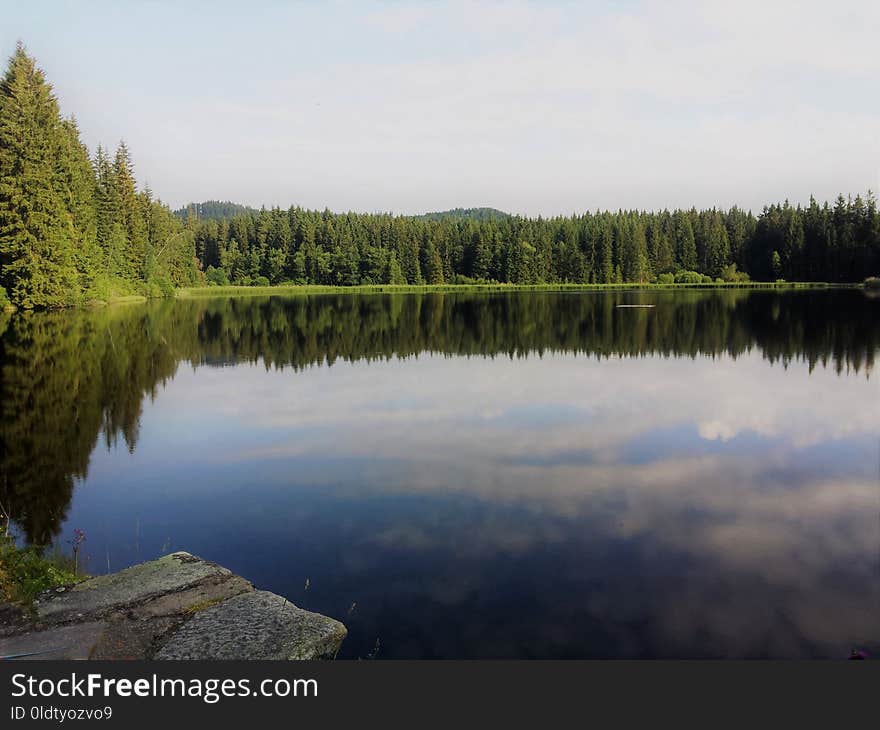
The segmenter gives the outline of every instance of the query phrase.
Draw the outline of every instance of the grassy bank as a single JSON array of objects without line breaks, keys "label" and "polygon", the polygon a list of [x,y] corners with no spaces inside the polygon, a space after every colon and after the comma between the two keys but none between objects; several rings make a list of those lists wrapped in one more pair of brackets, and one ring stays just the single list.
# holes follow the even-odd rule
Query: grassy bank
[{"label": "grassy bank", "polygon": [[349,286],[301,285],[250,286],[203,286],[178,289],[175,295],[180,298],[322,294],[337,293],[361,294],[394,293],[402,294],[415,293],[498,292],[535,291],[543,292],[582,291],[670,290],[679,289],[802,289],[844,287],[851,288],[863,286],[862,284],[832,284],[824,282],[741,282],[683,283],[663,284],[651,283],[595,284],[533,284],[523,285],[503,283],[424,285],[371,285]]},{"label": "grassy bank", "polygon": [[56,551],[48,554],[36,547],[19,547],[10,536],[0,534],[0,603],[5,602],[16,603],[25,608],[31,608],[34,599],[40,592],[49,588],[72,583],[84,578],[83,574],[77,575],[72,559]]},{"label": "grassy bank", "polygon": [[[283,284],[266,286],[234,285],[221,286],[209,285],[182,288],[163,293],[153,292],[148,296],[141,294],[111,294],[103,298],[88,298],[81,301],[77,306],[93,308],[111,305],[142,303],[151,299],[172,297],[183,298],[242,297],[255,296],[286,296],[328,294],[400,294],[423,293],[508,292],[551,292],[665,290],[688,289],[774,289],[779,290],[829,288],[878,288],[878,279],[873,278],[861,283],[795,282],[782,281],[764,282],[635,283],[605,284],[571,284],[567,283],[543,284],[479,283],[430,285],[393,285],[387,284],[348,286]],[[0,295],[0,312],[12,313],[17,309]]]}]

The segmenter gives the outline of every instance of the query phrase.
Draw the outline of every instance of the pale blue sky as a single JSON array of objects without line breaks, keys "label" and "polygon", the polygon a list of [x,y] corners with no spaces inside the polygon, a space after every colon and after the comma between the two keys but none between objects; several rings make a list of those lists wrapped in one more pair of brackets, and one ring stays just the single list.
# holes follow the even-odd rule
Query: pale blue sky
[{"label": "pale blue sky", "polygon": [[0,0],[0,53],[7,57],[20,37],[51,79],[66,114],[75,114],[89,148],[126,139],[134,154],[138,177],[172,205],[209,198],[341,210],[415,212],[459,206],[489,205],[526,214],[570,213],[594,208],[738,205],[754,208],[786,197],[797,201],[880,187],[880,3],[847,1],[500,3],[64,2]]}]

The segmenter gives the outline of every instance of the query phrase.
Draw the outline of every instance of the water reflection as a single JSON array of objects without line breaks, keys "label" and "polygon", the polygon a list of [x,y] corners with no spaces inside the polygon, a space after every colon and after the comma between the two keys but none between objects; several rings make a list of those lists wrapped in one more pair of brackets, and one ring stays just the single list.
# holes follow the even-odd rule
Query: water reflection
[{"label": "water reflection", "polygon": [[[852,291],[473,296],[337,297],[259,300],[185,301],[122,309],[13,317],[2,336],[2,500],[31,541],[46,542],[65,524],[88,530],[92,572],[113,569],[177,548],[204,554],[309,608],[341,616],[351,628],[345,654],[364,657],[380,639],[380,656],[845,656],[853,645],[872,646],[880,634],[878,386],[870,372],[880,340],[876,302]],[[617,302],[656,302],[652,310],[616,309]],[[108,448],[93,449],[99,433]]]}]

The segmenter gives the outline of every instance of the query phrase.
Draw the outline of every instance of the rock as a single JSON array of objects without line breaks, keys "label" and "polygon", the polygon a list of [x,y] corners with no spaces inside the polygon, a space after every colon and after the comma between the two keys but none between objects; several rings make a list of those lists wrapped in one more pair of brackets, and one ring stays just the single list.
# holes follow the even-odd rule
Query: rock
[{"label": "rock", "polygon": [[[183,552],[177,552],[152,561],[133,566],[119,572],[89,579],[60,594],[46,594],[36,608],[39,622],[56,623],[104,615],[124,608],[131,609],[150,601],[187,592],[193,604],[252,590],[251,584],[235,575],[225,568]],[[168,611],[185,609],[187,605],[184,600],[182,605],[170,607]]]},{"label": "rock", "polygon": [[251,583],[221,566],[181,551],[113,574],[93,578],[62,590],[50,589],[35,602],[36,622],[12,606],[0,607],[0,656],[40,652],[32,658],[71,659],[190,659],[295,659],[334,658],[347,632],[340,622],[296,607],[281,596],[255,589]]},{"label": "rock", "polygon": [[343,624],[331,618],[299,608],[282,597],[265,591],[257,591],[237,596],[199,612],[172,635],[168,641],[155,655],[155,659],[240,659],[273,660],[333,659],[347,633]]},{"label": "rock", "polygon": [[43,631],[27,633],[0,639],[0,657],[31,654],[20,658],[37,660],[78,659],[91,659],[94,650],[101,640],[107,628],[107,623],[103,621],[67,625],[53,628]]}]

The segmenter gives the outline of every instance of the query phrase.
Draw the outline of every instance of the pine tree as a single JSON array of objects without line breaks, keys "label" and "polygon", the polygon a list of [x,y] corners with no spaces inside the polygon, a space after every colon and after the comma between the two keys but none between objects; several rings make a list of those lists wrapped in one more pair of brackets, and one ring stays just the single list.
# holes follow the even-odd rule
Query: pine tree
[{"label": "pine tree", "polygon": [[680,268],[691,271],[696,270],[698,265],[697,252],[693,228],[689,216],[682,211],[677,211],[674,216],[675,220],[675,233],[676,255],[677,262]]},{"label": "pine tree", "polygon": [[63,144],[64,134],[57,102],[42,72],[19,42],[0,86],[0,286],[4,287],[13,303],[22,308],[59,306],[70,303],[77,290],[73,221],[65,202],[71,195],[64,185],[65,176],[56,170],[56,157]]},{"label": "pine tree", "polygon": [[87,149],[80,139],[76,120],[72,119],[62,121],[60,144],[56,160],[56,188],[64,200],[65,207],[73,226],[73,250],[75,265],[80,278],[80,287],[87,288],[100,271],[101,259],[96,239],[96,216],[94,202],[96,181],[94,172]]},{"label": "pine tree", "polygon": [[613,244],[613,233],[611,225],[606,221],[602,226],[601,233],[599,269],[599,279],[600,283],[613,283],[614,279]]},{"label": "pine tree", "polygon": [[730,248],[728,235],[720,213],[714,210],[709,213],[704,223],[705,251],[705,262],[702,268],[703,272],[713,277],[719,277],[722,271],[730,260]]},{"label": "pine tree", "polygon": [[124,267],[121,248],[125,242],[120,242],[120,235],[124,240],[124,229],[117,230],[121,217],[121,208],[113,168],[104,148],[99,145],[97,149],[94,164],[96,180],[95,192],[96,236],[98,246],[101,252],[103,273],[109,276],[120,276]]},{"label": "pine tree", "polygon": [[406,284],[406,280],[403,274],[396,256],[396,253],[392,250],[389,255],[385,278],[386,283],[394,285],[401,285]]},{"label": "pine tree", "polygon": [[144,280],[147,237],[146,226],[142,217],[138,200],[132,160],[126,144],[122,140],[117,149],[113,163],[114,180],[119,207],[120,220],[125,230],[127,242],[123,259],[125,263],[124,277],[134,280]]},{"label": "pine tree", "polygon": [[673,247],[669,237],[663,228],[659,215],[654,219],[649,230],[650,237],[649,242],[649,259],[653,272],[657,274],[672,272],[675,268]]},{"label": "pine tree", "polygon": [[427,283],[432,284],[444,284],[443,263],[435,244],[429,241],[426,247],[425,261],[426,263],[425,272]]},{"label": "pine tree", "polygon": [[641,223],[636,220],[631,226],[627,226],[624,247],[622,251],[622,264],[624,280],[632,282],[644,282],[650,278],[645,232]]}]

